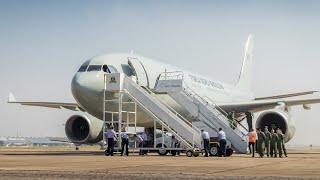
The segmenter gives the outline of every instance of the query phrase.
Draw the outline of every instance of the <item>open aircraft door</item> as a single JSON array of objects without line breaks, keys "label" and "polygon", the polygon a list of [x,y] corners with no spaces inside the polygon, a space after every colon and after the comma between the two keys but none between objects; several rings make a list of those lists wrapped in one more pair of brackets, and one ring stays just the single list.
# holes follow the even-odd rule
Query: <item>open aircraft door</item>
[{"label": "open aircraft door", "polygon": [[144,67],[140,61],[136,58],[132,58],[128,57],[128,62],[129,66],[130,66],[134,69],[134,73],[137,79],[137,83],[141,86],[144,86],[149,87],[149,82],[147,74]]}]

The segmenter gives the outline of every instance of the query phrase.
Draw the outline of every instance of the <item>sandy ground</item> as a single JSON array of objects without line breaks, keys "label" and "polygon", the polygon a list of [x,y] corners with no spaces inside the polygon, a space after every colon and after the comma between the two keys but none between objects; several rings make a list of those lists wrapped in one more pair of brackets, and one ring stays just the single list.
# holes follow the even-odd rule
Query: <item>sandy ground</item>
[{"label": "sandy ground", "polygon": [[128,157],[116,155],[112,157],[103,155],[103,151],[99,151],[97,147],[87,147],[75,152],[74,148],[0,148],[0,179],[99,179],[238,179],[320,179],[320,150],[301,150],[297,151],[289,150],[289,158],[252,158],[248,155],[235,154],[231,157],[226,158],[212,157],[207,158],[203,157],[188,157],[184,155],[173,157],[169,155],[165,156],[160,156],[151,153],[146,156],[140,156],[131,153]]}]

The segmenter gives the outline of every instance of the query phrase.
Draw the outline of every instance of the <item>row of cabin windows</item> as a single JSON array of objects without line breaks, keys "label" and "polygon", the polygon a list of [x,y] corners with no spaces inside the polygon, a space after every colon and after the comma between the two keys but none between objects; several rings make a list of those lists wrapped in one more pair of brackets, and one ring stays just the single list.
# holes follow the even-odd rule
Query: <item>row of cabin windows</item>
[{"label": "row of cabin windows", "polygon": [[85,66],[81,66],[78,71],[79,72],[84,72],[88,71],[86,72],[97,71],[103,71],[107,73],[116,73],[118,72],[116,68],[114,66],[108,65],[83,65]]}]

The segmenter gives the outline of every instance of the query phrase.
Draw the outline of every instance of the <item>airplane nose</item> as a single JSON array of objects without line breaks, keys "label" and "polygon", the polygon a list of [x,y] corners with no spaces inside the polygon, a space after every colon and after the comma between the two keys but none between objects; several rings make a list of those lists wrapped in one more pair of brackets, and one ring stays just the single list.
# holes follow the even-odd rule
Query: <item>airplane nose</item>
[{"label": "airplane nose", "polygon": [[82,94],[83,88],[87,87],[86,86],[83,79],[82,75],[78,73],[76,73],[73,78],[71,84],[71,89],[72,93],[76,100],[77,98],[78,100],[78,97]]}]

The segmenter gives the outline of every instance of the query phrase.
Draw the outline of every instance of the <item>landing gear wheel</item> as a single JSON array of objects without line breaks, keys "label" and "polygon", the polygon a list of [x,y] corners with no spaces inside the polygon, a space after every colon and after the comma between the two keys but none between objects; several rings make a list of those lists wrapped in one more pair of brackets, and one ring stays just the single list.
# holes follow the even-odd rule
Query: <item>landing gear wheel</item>
[{"label": "landing gear wheel", "polygon": [[192,157],[193,153],[191,150],[188,150],[186,153],[186,154],[188,157]]}]

